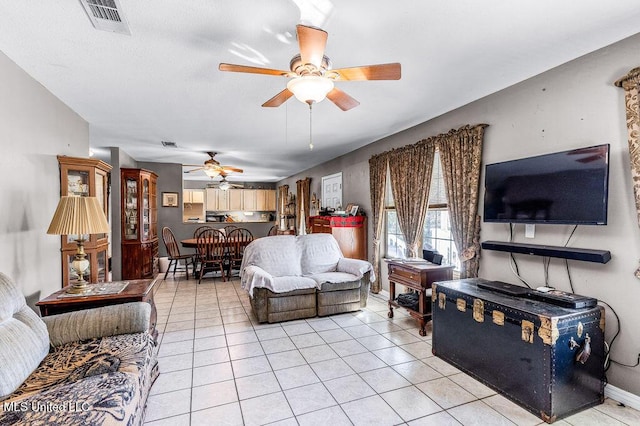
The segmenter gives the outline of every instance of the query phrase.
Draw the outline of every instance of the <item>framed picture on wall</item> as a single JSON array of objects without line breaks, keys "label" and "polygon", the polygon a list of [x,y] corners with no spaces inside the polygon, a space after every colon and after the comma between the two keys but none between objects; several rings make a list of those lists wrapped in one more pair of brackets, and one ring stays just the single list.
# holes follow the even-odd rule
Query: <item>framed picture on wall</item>
[{"label": "framed picture on wall", "polygon": [[162,206],[165,207],[178,207],[179,194],[176,192],[163,192],[162,195]]}]

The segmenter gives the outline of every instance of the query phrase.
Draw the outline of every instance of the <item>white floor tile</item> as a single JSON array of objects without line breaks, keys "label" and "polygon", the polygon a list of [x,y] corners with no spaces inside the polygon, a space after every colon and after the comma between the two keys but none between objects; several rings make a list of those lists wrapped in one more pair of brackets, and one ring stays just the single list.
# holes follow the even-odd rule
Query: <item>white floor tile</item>
[{"label": "white floor tile", "polygon": [[[281,337],[277,338],[268,340],[263,340],[260,342],[265,353],[268,354],[287,351],[296,349],[296,346],[293,342],[290,337]],[[284,333],[283,329],[281,333]]]},{"label": "white floor tile", "polygon": [[386,367],[375,370],[372,370],[359,374],[377,393],[381,393],[412,385],[408,381],[390,367]]},{"label": "white floor tile", "polygon": [[324,386],[322,383],[317,383],[283,391],[295,416],[298,415],[326,408],[337,404],[335,400]]},{"label": "white floor tile", "polygon": [[470,393],[454,382],[447,378],[442,378],[425,382],[417,385],[418,388],[434,401],[442,407],[446,409],[476,400],[476,398]]},{"label": "white floor tile", "polygon": [[384,425],[395,425],[404,422],[385,401],[378,395],[369,397],[342,404],[341,406],[349,418],[355,426]]},{"label": "white floor tile", "polygon": [[364,398],[370,396],[375,395],[375,391],[357,374],[350,375],[323,382],[325,386],[336,400],[337,402],[342,403]]},{"label": "white floor tile", "polygon": [[277,379],[273,372],[265,373],[236,379],[236,385],[239,399],[242,400],[280,391],[282,390]]},{"label": "white floor tile", "polygon": [[226,404],[237,401],[238,399],[234,379],[222,382],[215,383],[194,387],[192,390],[192,410],[195,411]]},{"label": "white floor tile", "polygon": [[324,426],[328,425],[335,426],[350,426],[352,424],[342,409],[338,405],[297,416],[297,420],[300,426]]},{"label": "white floor tile", "polygon": [[421,361],[415,360],[410,362],[393,365],[392,368],[413,384],[416,384],[443,377],[442,375],[432,368]]},{"label": "white floor tile", "polygon": [[353,369],[350,368],[342,359],[336,358],[311,364],[310,363],[311,367],[319,378],[323,381],[329,380],[340,377],[346,376],[354,373]]},{"label": "white floor tile", "polygon": [[243,424],[242,414],[240,409],[240,405],[237,401],[232,403],[218,406],[198,411],[194,411],[191,415],[191,426],[210,426],[214,421],[216,426],[242,426]]},{"label": "white floor tile", "polygon": [[[403,310],[396,310],[394,319],[387,319],[387,301],[378,295],[371,295],[366,309],[362,311],[273,324],[257,322],[245,290],[240,287],[238,277],[229,282],[209,278],[201,284],[179,275],[162,282],[155,295],[159,313],[158,331],[162,334],[159,352],[160,376],[152,387],[145,418],[145,425],[247,425],[268,424],[272,426],[374,424],[386,425],[407,424],[412,426],[429,425],[541,425],[541,420],[431,353],[431,325],[427,324],[428,336],[419,336],[417,322]],[[559,426],[640,425],[640,412],[607,400],[604,404],[555,422]]]},{"label": "white floor tile", "polygon": [[190,389],[192,386],[192,372],[191,368],[186,370],[182,370],[164,373],[160,374],[154,383],[150,391],[150,395],[175,391],[183,389]]},{"label": "white floor tile", "polygon": [[191,404],[191,389],[187,389],[177,391],[148,396],[145,417],[145,421],[149,422],[190,412]]},{"label": "white floor tile", "polygon": [[249,426],[266,424],[289,418],[294,416],[285,397],[282,392],[275,393],[240,401],[243,417],[246,425]]},{"label": "white floor tile", "polygon": [[488,425],[497,426],[512,426],[515,424],[480,400],[475,401],[452,408],[448,412],[461,423],[466,426],[484,426]]},{"label": "white floor tile", "polygon": [[383,393],[380,396],[406,421],[412,420],[441,411],[443,409],[414,386],[410,386]]},{"label": "white floor tile", "polygon": [[319,382],[320,380],[309,365],[303,365],[275,371],[275,374],[282,389],[289,389],[307,385]]}]

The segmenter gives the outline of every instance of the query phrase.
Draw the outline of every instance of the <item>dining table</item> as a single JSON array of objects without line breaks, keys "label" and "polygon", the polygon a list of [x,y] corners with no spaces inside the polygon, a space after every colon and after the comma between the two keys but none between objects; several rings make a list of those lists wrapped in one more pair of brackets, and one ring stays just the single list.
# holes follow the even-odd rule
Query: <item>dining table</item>
[{"label": "dining table", "polygon": [[[184,239],[180,241],[182,247],[187,248],[192,248],[196,249],[197,247],[197,238],[187,238],[189,239]],[[230,245],[235,242],[235,239],[224,239],[222,244],[226,246]]]},{"label": "dining table", "polygon": [[[182,247],[187,248],[192,248],[197,250],[197,238],[188,238],[180,241]],[[223,239],[222,242],[223,246],[227,247],[233,244],[236,240],[234,239]],[[194,276],[197,276],[199,272],[198,271],[194,269]]]}]

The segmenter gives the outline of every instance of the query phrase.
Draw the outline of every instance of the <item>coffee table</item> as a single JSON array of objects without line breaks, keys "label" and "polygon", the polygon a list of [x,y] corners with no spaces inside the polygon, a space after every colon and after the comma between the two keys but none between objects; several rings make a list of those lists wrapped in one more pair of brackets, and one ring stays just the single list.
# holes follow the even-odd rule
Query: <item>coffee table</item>
[{"label": "coffee table", "polygon": [[129,280],[123,281],[128,283],[121,292],[112,294],[90,295],[85,296],[81,295],[66,296],[60,297],[68,288],[68,286],[52,294],[36,303],[40,310],[42,317],[46,316],[87,309],[131,302],[148,302],[151,306],[151,313],[149,333],[156,339],[158,333],[156,329],[157,313],[153,297],[154,289],[157,279],[152,279]]}]

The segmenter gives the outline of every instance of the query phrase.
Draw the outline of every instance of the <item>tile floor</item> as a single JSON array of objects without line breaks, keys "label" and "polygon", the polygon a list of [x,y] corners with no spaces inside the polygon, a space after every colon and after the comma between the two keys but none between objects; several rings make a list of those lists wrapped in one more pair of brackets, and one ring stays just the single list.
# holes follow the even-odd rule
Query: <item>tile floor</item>
[{"label": "tile floor", "polygon": [[[155,294],[161,343],[158,354],[161,374],[151,389],[146,412],[145,425],[332,425],[531,425],[544,424],[536,417],[455,368],[431,355],[430,335],[419,337],[415,320],[398,309],[393,320],[387,319],[387,305],[382,298],[372,294],[364,311],[276,324],[258,324],[253,317],[247,294],[236,279],[230,282],[205,278],[201,284],[177,276],[161,283]],[[554,423],[560,425],[640,425],[640,412],[620,406],[614,401],[608,399],[604,404]]]}]

